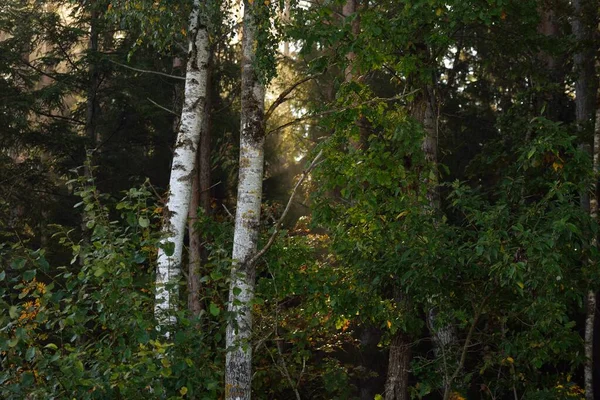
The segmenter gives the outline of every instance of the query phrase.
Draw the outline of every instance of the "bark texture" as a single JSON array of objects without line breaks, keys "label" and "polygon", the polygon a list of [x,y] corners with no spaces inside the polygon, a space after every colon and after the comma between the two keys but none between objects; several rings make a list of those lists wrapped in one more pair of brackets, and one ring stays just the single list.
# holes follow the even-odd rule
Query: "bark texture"
[{"label": "bark texture", "polygon": [[[588,0],[572,0],[574,15],[572,25],[573,33],[577,42],[577,50],[574,56],[574,65],[576,76],[575,88],[576,94],[576,120],[581,131],[588,132],[594,127],[594,113],[596,102],[596,94],[597,81],[594,68],[595,51],[594,42],[594,30],[597,25],[597,2]],[[594,329],[596,316],[597,294],[593,291],[589,291],[587,297],[587,303],[584,345],[586,360],[584,368],[584,379],[586,400],[591,400],[595,399],[594,386]],[[596,112],[596,124],[593,142],[593,171],[597,175],[600,165],[600,132],[599,128],[600,108]],[[595,179],[589,203],[590,215],[596,221],[598,212],[598,206],[597,179]],[[591,245],[597,247],[597,238],[593,237]]]},{"label": "bark texture", "polygon": [[389,349],[388,371],[387,378],[385,385],[385,400],[409,400],[408,389],[409,367],[411,354],[409,337],[402,332],[398,332],[392,339]]},{"label": "bark texture", "polygon": [[193,317],[198,317],[202,309],[200,298],[200,281],[201,253],[201,235],[196,226],[198,219],[198,213],[200,192],[199,185],[199,174],[197,170],[199,165],[199,161],[197,158],[192,185],[192,193],[189,207],[188,230],[189,239],[188,252],[188,275],[187,279],[188,299],[188,309]]},{"label": "bark texture", "polygon": [[597,2],[592,0],[573,0],[574,17],[572,24],[573,33],[577,42],[578,51],[574,54],[574,66],[577,78],[575,83],[576,99],[575,103],[576,107],[576,120],[580,126],[585,129],[593,127],[594,110],[595,112],[597,79],[595,75],[594,64],[595,53],[594,40],[594,30],[598,23],[597,16]]},{"label": "bark texture", "polygon": [[201,241],[207,240],[196,227],[198,220],[198,209],[201,208],[205,216],[210,212],[211,152],[210,146],[211,126],[210,107],[211,109],[210,61],[207,82],[207,91],[205,104],[203,112],[203,116],[199,147],[192,187],[192,193],[189,210],[188,230],[189,234],[188,269],[188,309],[193,317],[198,317],[202,309],[200,280],[201,276],[201,266],[205,263],[206,255]]},{"label": "bark texture", "polygon": [[[185,82],[184,102],[181,117],[180,126],[175,145],[169,185],[170,192],[165,208],[165,218],[162,229],[163,237],[158,254],[156,280],[155,315],[160,329],[169,337],[169,326],[176,321],[172,311],[176,309],[178,294],[178,285],[181,275],[181,262],[184,236],[192,189],[193,173],[202,122],[205,117],[203,112],[207,91],[209,48],[209,39],[201,8],[201,0],[194,0],[193,8],[190,16],[189,43],[189,50]],[[168,242],[174,247],[173,253],[169,255],[163,250]]]},{"label": "bark texture", "polygon": [[[587,308],[585,326],[585,340],[584,345],[586,360],[584,370],[584,379],[586,400],[594,400],[594,378],[593,374],[594,370],[594,328],[596,316],[596,293],[593,291],[589,291],[587,297]],[[593,220],[597,220],[598,216],[598,184],[597,175],[600,169],[600,106],[596,111],[596,117],[594,134],[593,155],[593,170],[596,177],[592,189],[592,193],[590,197],[590,215]],[[597,246],[597,238],[593,237],[591,243],[592,246]]]},{"label": "bark texture", "polygon": [[255,267],[252,259],[256,252],[260,219],[263,173],[264,149],[264,105],[265,87],[259,80],[254,67],[255,55],[254,51],[257,29],[253,12],[256,3],[250,3],[246,0],[244,6],[242,49],[241,133],[240,140],[239,176],[233,250],[232,257],[233,261],[228,303],[228,310],[231,316],[226,329],[226,340],[225,399],[230,400],[246,400],[251,398],[251,362],[252,358],[250,341],[252,326],[251,303],[254,296],[255,276]]}]

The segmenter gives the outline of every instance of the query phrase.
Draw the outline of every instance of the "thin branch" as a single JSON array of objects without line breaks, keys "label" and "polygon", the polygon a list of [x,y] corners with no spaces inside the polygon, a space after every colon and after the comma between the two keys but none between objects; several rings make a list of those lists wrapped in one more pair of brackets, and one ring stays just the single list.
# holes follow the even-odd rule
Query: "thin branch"
[{"label": "thin branch", "polygon": [[453,381],[457,378],[465,363],[470,341],[471,341],[473,335],[480,316],[487,301],[491,294],[484,298],[481,304],[477,310],[474,316],[473,322],[469,330],[463,346],[460,359],[458,364],[453,374],[447,382],[445,387],[443,399],[448,400],[450,396],[450,392],[452,385]]},{"label": "thin branch", "polygon": [[176,112],[161,105],[157,103],[151,99],[147,97],[147,100],[153,104],[154,105],[167,112],[172,114],[176,116],[180,116]]},{"label": "thin branch", "polygon": [[265,114],[264,121],[268,121],[271,116],[277,107],[284,103],[284,102],[288,100],[287,96],[300,85],[310,80],[314,79],[317,75],[311,75],[294,83],[288,88],[281,93],[278,97],[271,105]]},{"label": "thin branch", "polygon": [[319,159],[322,157],[323,151],[321,150],[313,160],[307,169],[303,172],[301,177],[296,184],[292,192],[285,208],[281,216],[275,225],[274,231],[265,246],[249,261],[248,265],[252,265],[256,263],[269,249],[273,244],[279,232],[283,222],[289,211],[293,202],[295,196],[298,189],[310,173],[318,163]]},{"label": "thin branch", "polygon": [[222,183],[222,181],[220,181],[212,185],[208,188],[204,189],[205,190],[200,191],[200,193],[204,193],[208,191]]},{"label": "thin branch", "polygon": [[78,120],[74,118],[58,115],[54,114],[46,113],[40,110],[34,110],[34,113],[43,116],[50,118],[52,118],[64,120],[80,125],[84,125],[86,124],[82,121]]},{"label": "thin branch", "polygon": [[235,218],[231,212],[229,211],[225,205],[226,204],[222,204],[223,207],[228,215],[234,220],[235,220]]},{"label": "thin branch", "polygon": [[132,67],[109,59],[110,62],[125,68],[133,70],[138,72],[154,74],[167,77],[169,78],[181,80],[185,80],[185,78],[186,77],[173,75],[157,71],[147,70]]},{"label": "thin branch", "polygon": [[328,110],[320,113],[312,114],[306,114],[268,131],[266,135],[277,132],[287,127],[298,123],[303,121],[320,117],[331,114],[348,110],[354,108],[371,104],[381,102],[387,102],[392,101],[399,100],[406,97],[412,95],[420,90],[414,90],[410,92],[405,94],[404,94],[388,98],[376,98],[344,108]]}]

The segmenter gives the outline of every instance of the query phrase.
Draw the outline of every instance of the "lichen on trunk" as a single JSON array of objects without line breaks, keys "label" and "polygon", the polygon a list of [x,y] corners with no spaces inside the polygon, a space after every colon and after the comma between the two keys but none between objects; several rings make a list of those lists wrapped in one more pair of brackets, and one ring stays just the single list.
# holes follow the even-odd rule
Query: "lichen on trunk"
[{"label": "lichen on trunk", "polygon": [[192,188],[192,181],[200,130],[204,119],[204,104],[207,93],[207,87],[209,47],[209,40],[200,0],[195,0],[190,17],[189,42],[189,50],[186,75],[184,101],[181,117],[181,122],[175,145],[169,185],[170,192],[165,208],[165,217],[162,230],[163,236],[157,259],[155,305],[155,316],[160,330],[168,337],[170,327],[175,321],[174,312],[178,298],[178,285],[181,275],[181,262],[184,236]]},{"label": "lichen on trunk", "polygon": [[231,277],[228,304],[228,310],[231,316],[226,329],[226,342],[225,399],[245,400],[251,398],[251,364],[252,356],[250,340],[252,327],[251,303],[254,297],[255,275],[255,267],[252,261],[257,249],[261,206],[264,153],[264,103],[265,89],[263,83],[259,80],[254,66],[257,29],[253,9],[258,4],[245,1],[244,10],[242,49],[241,133],[240,140],[239,174],[234,236]]}]

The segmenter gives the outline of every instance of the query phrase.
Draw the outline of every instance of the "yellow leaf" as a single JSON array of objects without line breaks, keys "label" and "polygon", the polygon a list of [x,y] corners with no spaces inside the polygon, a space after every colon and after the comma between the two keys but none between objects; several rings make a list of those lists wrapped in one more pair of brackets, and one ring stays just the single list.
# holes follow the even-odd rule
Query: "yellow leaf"
[{"label": "yellow leaf", "polygon": [[442,8],[440,8],[438,7],[435,12],[436,14],[436,16],[440,16],[441,15],[443,11]]},{"label": "yellow leaf", "polygon": [[396,216],[396,219],[399,219],[407,215],[408,215],[408,211],[406,210],[404,211],[403,211]]},{"label": "yellow leaf", "polygon": [[555,162],[552,165],[552,166],[554,170],[554,171],[558,171],[558,170],[563,168],[563,164],[562,164]]},{"label": "yellow leaf", "polygon": [[182,386],[184,387],[181,387],[180,391],[179,391],[182,396],[184,396],[188,391],[187,387],[186,386]]},{"label": "yellow leaf", "polygon": [[391,321],[388,320],[386,324],[387,324],[388,329],[390,329],[392,325]]},{"label": "yellow leaf", "polygon": [[522,290],[524,287],[524,286],[523,282],[517,282],[517,284]]},{"label": "yellow leaf", "polygon": [[514,363],[514,359],[513,358],[509,356],[509,357],[506,358],[506,361],[512,364]]}]

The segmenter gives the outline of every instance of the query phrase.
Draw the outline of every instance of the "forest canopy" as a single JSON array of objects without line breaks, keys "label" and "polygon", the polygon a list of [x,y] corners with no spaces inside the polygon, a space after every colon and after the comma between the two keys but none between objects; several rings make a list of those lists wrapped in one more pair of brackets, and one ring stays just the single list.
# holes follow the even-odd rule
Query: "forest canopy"
[{"label": "forest canopy", "polygon": [[421,399],[600,399],[600,348],[598,220],[598,176],[600,168],[600,6],[596,0],[203,0],[3,0],[0,4],[0,399],[323,399],[398,400]]}]

